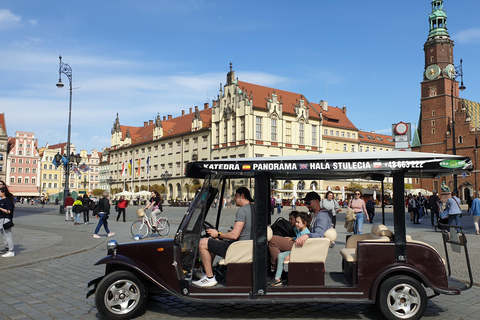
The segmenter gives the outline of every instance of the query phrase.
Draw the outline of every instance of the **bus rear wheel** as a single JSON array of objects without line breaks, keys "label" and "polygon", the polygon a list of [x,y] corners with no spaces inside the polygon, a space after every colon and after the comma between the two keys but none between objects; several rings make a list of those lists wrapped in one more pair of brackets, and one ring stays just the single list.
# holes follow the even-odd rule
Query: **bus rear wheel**
[{"label": "bus rear wheel", "polygon": [[394,276],[384,281],[380,287],[377,302],[383,314],[387,319],[396,320],[400,319],[407,320],[405,319],[412,320],[421,319],[426,310],[428,302],[425,290],[419,281],[409,276],[400,275],[398,276]]}]

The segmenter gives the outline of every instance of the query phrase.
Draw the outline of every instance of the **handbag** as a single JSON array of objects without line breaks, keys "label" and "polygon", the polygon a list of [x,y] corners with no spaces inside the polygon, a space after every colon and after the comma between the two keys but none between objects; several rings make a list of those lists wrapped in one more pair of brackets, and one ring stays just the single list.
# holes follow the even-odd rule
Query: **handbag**
[{"label": "handbag", "polygon": [[[14,225],[13,220],[9,220],[7,223],[3,223],[3,229],[6,230],[7,230],[13,227]],[[5,222],[5,219],[4,220]]]}]

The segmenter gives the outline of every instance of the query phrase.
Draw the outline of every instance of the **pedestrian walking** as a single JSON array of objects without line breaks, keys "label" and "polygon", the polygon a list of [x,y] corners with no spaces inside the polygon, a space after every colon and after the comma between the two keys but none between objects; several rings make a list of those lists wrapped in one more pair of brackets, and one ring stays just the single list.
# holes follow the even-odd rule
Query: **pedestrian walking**
[{"label": "pedestrian walking", "polygon": [[474,224],[476,232],[476,236],[480,234],[479,226],[480,216],[480,198],[479,200],[480,195],[477,191],[475,199],[472,202],[472,204],[470,210],[470,214],[473,216],[474,220]]},{"label": "pedestrian walking", "polygon": [[281,214],[282,199],[281,201],[280,195],[277,195],[276,201],[277,213],[280,214]]},{"label": "pedestrian walking", "polygon": [[373,219],[375,215],[375,202],[371,199],[369,199],[366,203],[366,209],[369,217],[369,221],[372,225],[373,222]]},{"label": "pedestrian walking", "polygon": [[125,218],[126,212],[126,207],[128,206],[128,202],[123,195],[122,197],[121,195],[120,199],[119,199],[116,207],[118,212],[116,220],[118,222],[121,215],[123,214],[123,222],[126,222],[126,216]]},{"label": "pedestrian walking", "polygon": [[431,224],[433,228],[436,224],[439,218],[439,214],[440,208],[441,207],[439,198],[436,190],[433,190],[431,195],[428,200],[430,205],[431,217]]},{"label": "pedestrian walking", "polygon": [[109,192],[105,191],[103,194],[103,196],[98,202],[97,207],[98,205],[98,210],[97,217],[99,220],[93,236],[95,238],[101,238],[98,234],[99,231],[102,225],[103,225],[108,237],[110,237],[114,235],[114,233],[109,231],[108,224],[108,220],[110,212]]},{"label": "pedestrian walking", "polygon": [[81,215],[84,211],[82,200],[82,196],[78,196],[76,201],[75,201],[73,205],[72,210],[75,214],[74,223],[74,225],[78,225],[81,223],[79,223]]},{"label": "pedestrian walking", "polygon": [[68,192],[67,197],[65,200],[65,207],[64,205],[65,213],[65,221],[69,221],[69,220],[68,216],[70,215],[71,220],[74,220],[73,211],[73,204],[75,201],[71,196],[70,192],[69,194]]},{"label": "pedestrian walking", "polygon": [[0,252],[4,258],[9,257],[14,257],[15,255],[13,239],[12,231],[13,227],[13,214],[15,205],[14,204],[14,198],[2,180],[0,184],[4,186],[0,188],[0,231],[3,237],[6,246],[7,247]]},{"label": "pedestrian walking", "polygon": [[89,224],[89,217],[90,203],[93,202],[87,195],[85,193],[82,199],[82,203],[84,211],[83,210],[84,225]]},{"label": "pedestrian walking", "polygon": [[369,217],[365,207],[365,203],[363,199],[361,199],[362,194],[360,190],[355,190],[354,193],[354,199],[350,200],[349,207],[353,209],[355,213],[356,219],[354,222],[353,228],[354,234],[362,234],[364,215],[365,214],[367,218],[367,221],[369,221]]}]

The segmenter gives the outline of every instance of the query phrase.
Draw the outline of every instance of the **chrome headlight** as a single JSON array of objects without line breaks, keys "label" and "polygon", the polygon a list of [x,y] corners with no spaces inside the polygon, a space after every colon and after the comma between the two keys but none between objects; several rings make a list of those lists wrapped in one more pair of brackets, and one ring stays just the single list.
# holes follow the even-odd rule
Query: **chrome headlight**
[{"label": "chrome headlight", "polygon": [[116,251],[118,246],[118,242],[115,240],[110,240],[109,242],[108,240],[107,247],[109,254],[110,252],[114,255],[116,255]]}]

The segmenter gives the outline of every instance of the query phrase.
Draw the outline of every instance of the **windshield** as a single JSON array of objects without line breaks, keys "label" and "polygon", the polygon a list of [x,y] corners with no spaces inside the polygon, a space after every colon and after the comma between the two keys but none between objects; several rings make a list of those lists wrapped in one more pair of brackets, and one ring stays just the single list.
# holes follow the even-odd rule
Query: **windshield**
[{"label": "windshield", "polygon": [[181,228],[183,232],[183,238],[181,242],[181,252],[180,259],[182,272],[179,276],[185,280],[191,279],[193,269],[195,266],[195,257],[197,253],[200,238],[199,235],[204,229],[203,224],[204,216],[209,210],[214,199],[218,192],[218,187],[220,184],[221,177],[212,177],[208,176],[205,180],[204,184],[201,189],[195,197],[181,224]]}]

